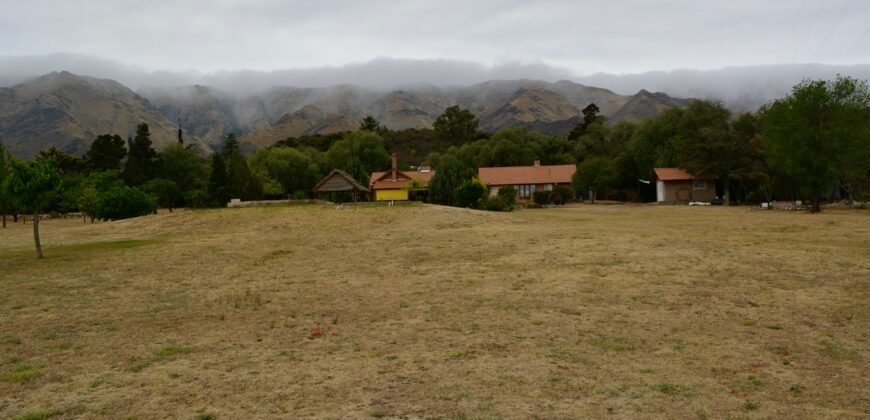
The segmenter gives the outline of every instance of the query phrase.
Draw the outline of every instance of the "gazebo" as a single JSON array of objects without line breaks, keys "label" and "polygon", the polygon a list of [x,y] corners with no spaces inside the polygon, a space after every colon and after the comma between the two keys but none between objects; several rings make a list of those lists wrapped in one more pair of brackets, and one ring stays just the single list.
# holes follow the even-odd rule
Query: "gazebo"
[{"label": "gazebo", "polygon": [[349,196],[353,202],[362,201],[367,201],[370,194],[370,190],[355,180],[350,174],[338,169],[334,169],[316,184],[312,190],[319,199],[327,198],[331,196]]}]

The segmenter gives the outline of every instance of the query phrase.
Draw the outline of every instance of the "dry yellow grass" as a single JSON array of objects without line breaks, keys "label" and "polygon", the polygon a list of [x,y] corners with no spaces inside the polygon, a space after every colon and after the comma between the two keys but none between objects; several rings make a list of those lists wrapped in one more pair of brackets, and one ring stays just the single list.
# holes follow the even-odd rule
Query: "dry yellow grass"
[{"label": "dry yellow grass", "polygon": [[359,208],[338,212],[329,207],[310,206],[187,211],[92,225],[73,220],[44,222],[45,261],[34,260],[29,224],[0,231],[0,418],[52,413],[57,418],[190,418],[209,413],[219,418],[373,417],[438,418],[576,418],[580,417],[725,418],[866,418],[870,412],[867,359],[870,279],[870,212],[832,210],[819,215],[732,208],[629,206],[590,206],[500,214],[423,205],[391,208]]}]

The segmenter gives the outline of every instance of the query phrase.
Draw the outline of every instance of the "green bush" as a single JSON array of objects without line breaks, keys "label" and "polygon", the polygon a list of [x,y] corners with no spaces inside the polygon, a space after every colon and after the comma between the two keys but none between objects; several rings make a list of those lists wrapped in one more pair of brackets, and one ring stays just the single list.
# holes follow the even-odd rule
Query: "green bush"
[{"label": "green bush", "polygon": [[152,213],[156,210],[157,202],[156,198],[138,189],[125,186],[113,188],[105,192],[100,193],[97,198],[95,213],[96,217],[100,219],[116,220],[134,217]]},{"label": "green bush", "polygon": [[516,207],[517,199],[517,190],[512,186],[505,186],[500,188],[497,193],[497,198],[501,200],[509,210],[506,211],[512,211]]},{"label": "green bush", "polygon": [[484,209],[489,211],[493,211],[508,212],[513,211],[515,206],[507,203],[505,199],[501,197],[494,197],[487,200],[484,205]]},{"label": "green bush", "polygon": [[532,201],[536,204],[541,205],[545,205],[549,203],[549,199],[550,197],[551,191],[543,190],[533,192]]},{"label": "green bush", "polygon": [[565,185],[561,185],[554,188],[554,193],[552,197],[554,201],[558,204],[563,204],[567,202],[573,201],[576,197],[576,192],[572,187]]},{"label": "green bush", "polygon": [[482,184],[479,180],[475,179],[463,182],[454,192],[454,205],[459,207],[479,209],[483,207],[488,193],[486,186]]}]

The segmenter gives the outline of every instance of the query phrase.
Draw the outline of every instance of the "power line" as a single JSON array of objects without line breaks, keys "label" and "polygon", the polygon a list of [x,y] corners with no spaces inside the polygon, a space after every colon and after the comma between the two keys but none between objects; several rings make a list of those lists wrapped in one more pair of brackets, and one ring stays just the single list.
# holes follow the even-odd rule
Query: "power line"
[{"label": "power line", "polygon": [[851,5],[852,0],[844,0],[839,14],[837,16],[831,23],[827,32],[820,42],[814,56],[818,57],[822,50],[825,45],[836,28],[838,28],[843,19]]}]

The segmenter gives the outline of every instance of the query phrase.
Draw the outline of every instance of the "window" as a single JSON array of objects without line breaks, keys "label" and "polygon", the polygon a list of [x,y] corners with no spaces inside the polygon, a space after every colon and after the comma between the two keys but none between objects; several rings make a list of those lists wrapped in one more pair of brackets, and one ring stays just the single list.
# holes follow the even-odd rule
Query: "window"
[{"label": "window", "polygon": [[534,194],[535,190],[535,185],[526,184],[524,185],[514,185],[517,190],[520,198],[529,198]]},{"label": "window", "polygon": [[544,186],[544,190],[547,191],[552,191],[553,189],[553,184],[547,184]]},{"label": "window", "polygon": [[693,189],[696,190],[703,190],[707,189],[707,185],[706,181],[695,180],[693,184]]}]

